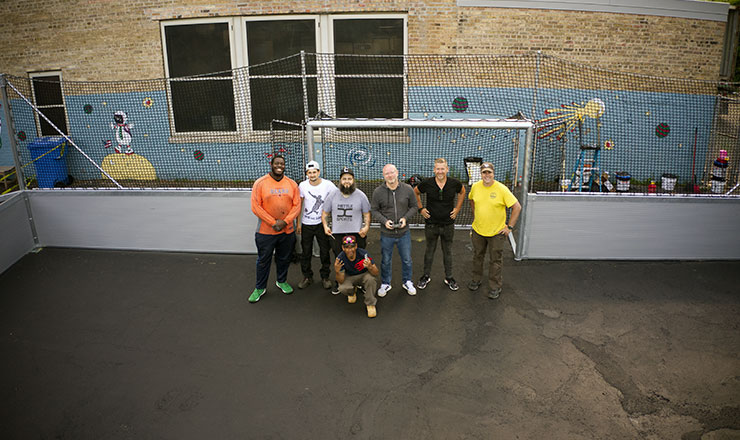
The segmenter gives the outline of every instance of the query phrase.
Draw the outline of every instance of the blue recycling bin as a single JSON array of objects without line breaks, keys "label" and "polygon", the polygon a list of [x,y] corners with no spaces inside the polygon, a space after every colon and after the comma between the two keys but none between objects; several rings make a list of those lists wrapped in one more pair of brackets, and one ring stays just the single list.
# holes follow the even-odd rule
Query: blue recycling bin
[{"label": "blue recycling bin", "polygon": [[68,185],[70,182],[66,160],[66,141],[63,137],[57,136],[49,136],[38,138],[31,142],[28,146],[36,171],[38,188],[51,188]]}]

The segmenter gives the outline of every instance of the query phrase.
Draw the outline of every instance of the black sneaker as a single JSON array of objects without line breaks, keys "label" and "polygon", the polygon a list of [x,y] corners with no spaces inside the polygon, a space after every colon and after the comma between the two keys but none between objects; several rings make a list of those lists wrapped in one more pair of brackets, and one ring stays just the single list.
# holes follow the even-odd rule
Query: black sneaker
[{"label": "black sneaker", "polygon": [[448,286],[450,290],[455,291],[456,291],[460,288],[454,278],[450,277],[449,278],[445,278],[444,283]]},{"label": "black sneaker", "polygon": [[478,290],[482,282],[478,281],[471,280],[468,284],[467,286],[470,291],[474,291]]},{"label": "black sneaker", "polygon": [[499,298],[502,289],[501,288],[497,288],[489,291],[488,298],[491,299],[495,299]]},{"label": "black sneaker", "polygon": [[418,283],[417,282],[417,287],[420,289],[425,289],[428,284],[431,280],[431,278],[427,275],[423,275],[420,279]]}]

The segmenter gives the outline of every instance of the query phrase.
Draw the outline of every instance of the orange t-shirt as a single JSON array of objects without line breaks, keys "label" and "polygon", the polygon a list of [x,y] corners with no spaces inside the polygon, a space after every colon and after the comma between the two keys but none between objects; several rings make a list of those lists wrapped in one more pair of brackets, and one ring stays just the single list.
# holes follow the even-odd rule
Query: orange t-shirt
[{"label": "orange t-shirt", "polygon": [[[252,212],[259,218],[257,232],[264,234],[274,235],[282,233],[291,233],[295,230],[293,223],[300,211],[300,194],[296,182],[286,176],[277,181],[268,174],[255,181],[252,188],[251,201]],[[275,231],[272,227],[278,218],[284,220],[287,224],[283,230]]]}]

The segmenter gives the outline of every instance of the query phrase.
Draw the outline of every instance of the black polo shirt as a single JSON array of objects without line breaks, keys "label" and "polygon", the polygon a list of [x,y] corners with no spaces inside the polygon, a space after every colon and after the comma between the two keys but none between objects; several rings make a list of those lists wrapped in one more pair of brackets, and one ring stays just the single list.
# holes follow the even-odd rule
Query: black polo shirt
[{"label": "black polo shirt", "polygon": [[455,208],[455,197],[462,189],[462,183],[458,180],[448,176],[444,188],[440,189],[434,177],[424,179],[417,187],[420,193],[426,193],[426,207],[430,214],[430,218],[426,219],[426,223],[431,224],[442,225],[453,224],[454,220],[450,218],[450,212]]}]

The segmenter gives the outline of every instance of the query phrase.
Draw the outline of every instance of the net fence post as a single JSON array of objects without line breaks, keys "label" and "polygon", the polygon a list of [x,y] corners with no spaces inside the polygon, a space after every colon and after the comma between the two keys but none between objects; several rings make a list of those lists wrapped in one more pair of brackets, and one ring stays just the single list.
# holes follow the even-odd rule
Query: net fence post
[{"label": "net fence post", "polygon": [[311,126],[310,121],[305,125],[306,133],[306,143],[308,152],[307,157],[308,161],[314,160],[314,129],[312,125]]},{"label": "net fence post", "polygon": [[536,114],[537,98],[539,83],[540,72],[541,64],[541,51],[538,50],[536,54],[535,63],[536,61],[533,92],[532,103],[532,107],[531,118],[534,119]]},{"label": "net fence post", "polygon": [[302,90],[303,95],[304,121],[308,121],[309,117],[309,105],[308,101],[307,80],[306,58],[306,54],[304,50],[300,50],[301,68]]},{"label": "net fence post", "polygon": [[16,171],[16,177],[20,191],[26,190],[25,182],[25,178],[22,171],[22,165],[19,154],[15,134],[14,124],[10,110],[7,88],[7,78],[4,74],[0,74],[0,90],[3,108],[11,150],[13,157]]},{"label": "net fence post", "polygon": [[534,126],[530,125],[526,130],[525,146],[524,167],[522,182],[522,186],[521,201],[522,211],[519,222],[520,226],[517,235],[517,246],[514,253],[514,257],[516,261],[521,261],[523,257],[523,252],[527,245],[526,226],[528,216],[527,211],[531,161],[534,135]]},{"label": "net fence post", "polygon": [[29,225],[32,233],[34,245],[34,249],[38,249],[40,246],[38,235],[27,189],[25,183],[25,178],[22,171],[22,167],[15,136],[15,130],[9,105],[9,101],[7,91],[7,78],[4,74],[0,74],[0,90],[1,100],[5,117],[6,124],[8,125],[8,136],[10,143],[16,170],[16,177],[18,184],[26,209]]}]

